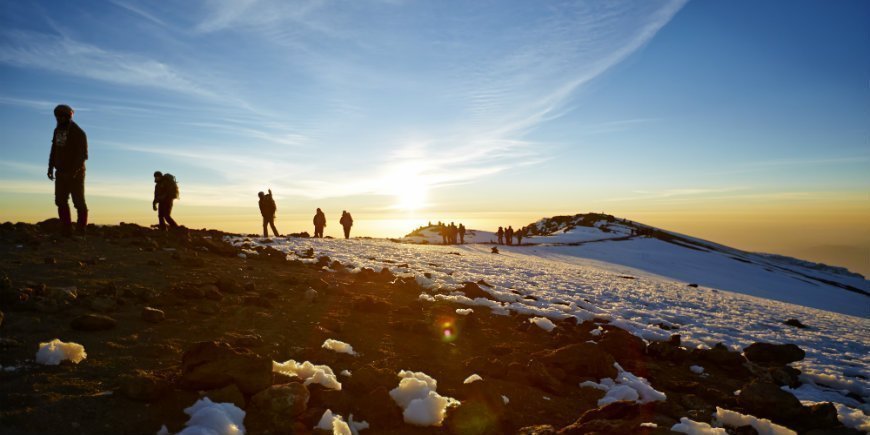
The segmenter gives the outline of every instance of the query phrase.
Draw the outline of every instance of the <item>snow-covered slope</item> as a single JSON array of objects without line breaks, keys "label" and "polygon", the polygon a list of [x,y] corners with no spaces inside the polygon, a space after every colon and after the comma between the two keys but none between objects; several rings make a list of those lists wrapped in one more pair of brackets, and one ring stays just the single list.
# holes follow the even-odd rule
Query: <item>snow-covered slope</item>
[{"label": "snow-covered slope", "polygon": [[[592,213],[542,219],[525,227],[531,235],[523,240],[522,252],[563,262],[578,264],[593,264],[630,274],[649,274],[688,283],[863,317],[870,317],[870,281],[848,270],[777,255],[751,253],[703,240],[603,214]],[[436,228],[424,228],[405,237],[402,242],[440,244],[441,240]],[[474,231],[478,236],[465,237],[467,243],[490,243],[496,239],[492,232]]]},{"label": "snow-covered slope", "polygon": [[[799,398],[809,400],[831,400],[870,412],[870,360],[866,359],[870,351],[870,318],[850,316],[707,287],[688,287],[684,282],[650,274],[635,273],[636,269],[599,260],[580,261],[566,260],[567,253],[556,254],[550,249],[565,249],[558,247],[504,247],[501,254],[491,254],[486,245],[436,246],[396,243],[385,240],[290,239],[273,240],[270,246],[288,253],[290,258],[312,263],[323,254],[357,271],[362,267],[387,268],[399,275],[412,276],[431,291],[420,296],[425,300],[447,299],[459,304],[491,309],[498,314],[512,312],[556,319],[573,318],[580,320],[604,319],[648,340],[665,340],[673,333],[680,333],[687,347],[708,346],[721,342],[734,348],[742,348],[753,342],[795,343],[807,352],[807,358],[798,364],[804,383],[795,393]],[[450,292],[465,282],[483,280],[492,287],[484,287],[493,299],[470,299]],[[635,240],[635,250],[661,252],[660,248],[679,249],[660,240]],[[811,327],[799,329],[782,323],[792,317]],[[587,246],[633,246],[601,242]],[[747,263],[730,260],[731,266],[742,267]],[[243,238],[234,238],[234,244],[246,244]],[[257,246],[260,239],[252,239],[246,243]],[[315,253],[313,259],[304,254],[310,249]],[[612,252],[613,259],[626,253]],[[735,274],[743,273],[741,269],[729,269]]]}]

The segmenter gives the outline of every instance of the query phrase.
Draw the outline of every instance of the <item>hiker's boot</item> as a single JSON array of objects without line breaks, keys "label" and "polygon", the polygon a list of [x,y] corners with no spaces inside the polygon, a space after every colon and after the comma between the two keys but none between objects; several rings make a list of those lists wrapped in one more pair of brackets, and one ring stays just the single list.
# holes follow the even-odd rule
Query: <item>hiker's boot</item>
[{"label": "hiker's boot", "polygon": [[62,236],[71,236],[72,234],[71,212],[68,205],[62,205],[58,207],[58,213],[61,226],[60,230]]},{"label": "hiker's boot", "polygon": [[88,222],[88,210],[77,210],[77,233],[82,236],[85,235]]}]

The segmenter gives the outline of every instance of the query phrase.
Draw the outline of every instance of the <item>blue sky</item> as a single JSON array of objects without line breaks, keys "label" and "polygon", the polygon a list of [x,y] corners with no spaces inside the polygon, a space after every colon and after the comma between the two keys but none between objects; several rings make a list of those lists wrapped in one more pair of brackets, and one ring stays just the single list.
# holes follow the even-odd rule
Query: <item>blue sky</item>
[{"label": "blue sky", "polygon": [[[104,209],[94,211],[97,220],[116,221],[127,212],[119,203],[147,200],[156,168],[176,174],[182,185],[182,205],[208,211],[209,221],[233,229],[259,191],[272,186],[286,216],[307,216],[314,207],[347,208],[380,219],[468,216],[483,222],[497,214],[516,217],[519,225],[546,215],[597,210],[648,220],[700,209],[784,207],[836,209],[866,215],[870,196],[870,6],[865,1],[816,2],[695,2],[359,1],[224,1],[144,2],[142,1],[0,2],[0,128],[3,132],[0,160],[0,211],[14,221],[51,213],[51,186],[44,176],[55,103],[68,102],[91,140],[88,192]],[[870,244],[870,228],[857,230]]]}]

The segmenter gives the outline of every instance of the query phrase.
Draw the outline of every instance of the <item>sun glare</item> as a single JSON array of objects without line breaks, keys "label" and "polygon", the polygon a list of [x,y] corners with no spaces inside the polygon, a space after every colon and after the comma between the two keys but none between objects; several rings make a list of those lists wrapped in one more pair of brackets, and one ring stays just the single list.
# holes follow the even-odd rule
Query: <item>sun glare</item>
[{"label": "sun glare", "polygon": [[395,208],[404,211],[416,211],[425,208],[428,189],[427,184],[417,169],[411,168],[403,168],[388,178],[389,185],[388,187],[392,195],[396,197]]}]

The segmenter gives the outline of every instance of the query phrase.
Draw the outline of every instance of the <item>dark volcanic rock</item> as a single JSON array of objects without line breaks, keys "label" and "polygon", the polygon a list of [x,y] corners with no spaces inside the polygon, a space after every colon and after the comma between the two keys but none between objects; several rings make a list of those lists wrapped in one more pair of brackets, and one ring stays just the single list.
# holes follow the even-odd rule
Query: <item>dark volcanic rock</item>
[{"label": "dark volcanic rock", "polygon": [[601,347],[627,369],[634,367],[635,363],[639,363],[645,357],[646,343],[640,338],[620,328],[608,326],[604,328],[606,332],[598,343]]},{"label": "dark volcanic rock", "polygon": [[244,410],[246,406],[246,401],[244,395],[235,384],[231,384],[222,388],[208,391],[204,394],[215,403],[232,403]]},{"label": "dark volcanic rock", "polygon": [[72,329],[82,331],[98,331],[112,329],[117,325],[117,321],[111,317],[103,315],[91,314],[87,314],[76,317],[71,321],[70,326]]},{"label": "dark volcanic rock", "polygon": [[557,433],[556,429],[550,425],[537,425],[535,426],[529,426],[521,428],[517,433],[517,435],[556,435]]},{"label": "dark volcanic rock", "polygon": [[796,327],[801,329],[805,329],[809,327],[808,326],[804,324],[797,319],[792,318],[782,322],[786,325]]},{"label": "dark volcanic rock", "polygon": [[588,343],[577,343],[554,350],[539,352],[532,355],[532,359],[539,361],[550,367],[556,367],[567,373],[571,377],[570,382],[578,381],[583,378],[592,378],[597,380],[603,378],[613,378],[619,373],[614,366],[615,359],[599,345]]},{"label": "dark volcanic rock", "polygon": [[780,344],[762,343],[758,342],[752,344],[744,349],[744,355],[748,360],[761,365],[783,365],[802,360],[805,356],[805,352],[796,345],[792,344]]},{"label": "dark volcanic rock", "polygon": [[471,299],[480,298],[484,298],[491,299],[491,295],[487,292],[482,289],[478,284],[471,282],[466,282],[462,288],[456,289],[463,292],[467,297]]},{"label": "dark volcanic rock", "polygon": [[143,307],[141,314],[141,318],[146,321],[152,323],[158,323],[165,320],[165,315],[164,311],[157,309],[149,307]]},{"label": "dark volcanic rock", "polygon": [[245,423],[253,433],[296,433],[294,429],[295,419],[306,411],[310,395],[308,389],[299,382],[272,386],[256,394],[251,398]]},{"label": "dark volcanic rock", "polygon": [[182,366],[181,383],[183,387],[190,389],[215,389],[231,384],[237,385],[244,394],[254,394],[267,388],[272,384],[272,360],[249,352],[240,352],[224,342],[198,342],[187,349],[182,356]]},{"label": "dark volcanic rock", "polygon": [[768,419],[781,424],[787,424],[802,414],[803,409],[802,405],[794,395],[784,391],[778,386],[772,382],[753,381],[742,388],[738,398],[738,404],[746,410],[749,414]]}]

